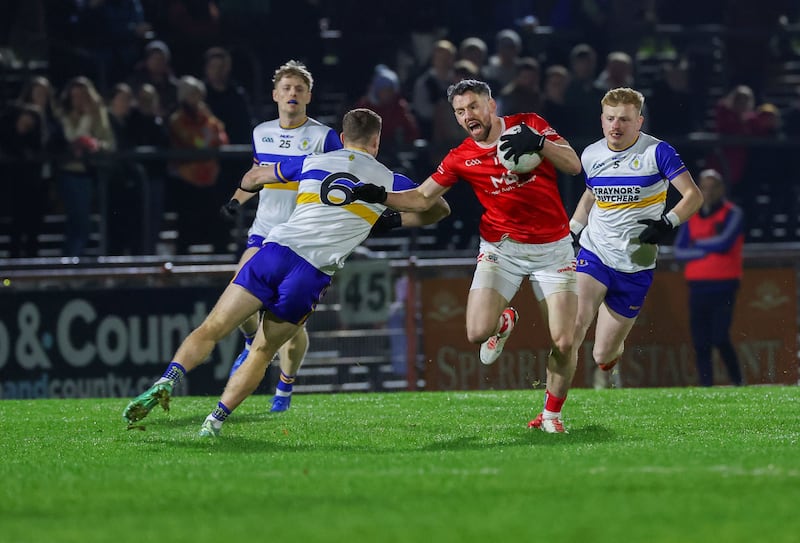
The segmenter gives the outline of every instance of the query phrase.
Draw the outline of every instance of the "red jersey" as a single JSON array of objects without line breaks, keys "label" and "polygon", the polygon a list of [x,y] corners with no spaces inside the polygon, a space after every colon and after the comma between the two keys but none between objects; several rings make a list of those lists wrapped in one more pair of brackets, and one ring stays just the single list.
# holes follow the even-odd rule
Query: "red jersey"
[{"label": "red jersey", "polygon": [[[490,145],[478,143],[469,137],[447,154],[431,177],[442,186],[451,187],[461,178],[470,184],[484,210],[480,223],[480,234],[483,239],[492,242],[497,242],[507,237],[522,243],[539,244],[554,242],[569,235],[569,221],[558,190],[556,169],[546,158],[531,172],[524,174],[512,173],[503,167],[497,157],[497,141]],[[524,113],[502,117],[503,130],[524,122],[551,141],[561,138],[556,131],[541,117],[533,113]]]}]

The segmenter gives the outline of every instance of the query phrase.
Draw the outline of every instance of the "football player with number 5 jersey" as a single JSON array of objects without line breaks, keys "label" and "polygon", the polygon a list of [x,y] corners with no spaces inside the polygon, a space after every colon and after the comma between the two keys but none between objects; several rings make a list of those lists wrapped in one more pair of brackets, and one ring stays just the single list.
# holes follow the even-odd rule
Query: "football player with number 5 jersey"
[{"label": "football player with number 5 jersey", "polygon": [[[570,223],[571,232],[579,238],[581,248],[577,256],[578,288],[579,301],[575,335],[577,344],[582,343],[591,324],[597,318],[593,356],[600,377],[604,377],[616,366],[624,349],[624,342],[635,322],[652,282],[659,243],[668,241],[673,229],[690,218],[702,206],[702,195],[679,155],[670,144],[642,132],[644,96],[638,91],[624,87],[609,90],[601,101],[601,123],[605,137],[587,147],[581,157],[587,187],[577,206]],[[667,191],[671,184],[680,192],[681,198],[671,210],[666,211]],[[596,388],[604,386],[604,379],[596,379]]]}]

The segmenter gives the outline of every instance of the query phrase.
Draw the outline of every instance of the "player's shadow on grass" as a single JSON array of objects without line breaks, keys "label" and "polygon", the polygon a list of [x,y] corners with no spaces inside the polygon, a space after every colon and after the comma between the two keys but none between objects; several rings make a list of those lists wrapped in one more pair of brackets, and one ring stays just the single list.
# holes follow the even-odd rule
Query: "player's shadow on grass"
[{"label": "player's shadow on grass", "polygon": [[[310,437],[307,446],[317,451],[328,451],[362,453],[387,453],[425,451],[461,451],[493,449],[499,447],[572,447],[579,444],[594,444],[617,441],[621,438],[610,429],[597,423],[585,426],[570,427],[567,435],[554,435],[535,430],[508,428],[488,438],[484,435],[460,435],[449,438],[438,434],[427,442],[420,443],[421,439],[401,440],[389,446],[358,442],[359,438],[351,435],[356,442],[350,444],[321,442]],[[260,437],[247,437],[246,426],[267,424],[279,421],[282,415],[244,414],[227,423],[219,439],[200,438],[197,434],[204,418],[197,414],[184,414],[177,416],[171,414],[153,413],[154,417],[141,422],[145,428],[143,441],[160,446],[173,446],[204,450],[210,447],[221,452],[247,454],[262,452],[266,450],[285,451],[304,449],[305,445],[296,441],[288,443],[275,436],[265,436],[259,431]],[[363,441],[368,441],[369,429],[364,429]]]},{"label": "player's shadow on grass", "polygon": [[501,438],[488,441],[479,436],[464,436],[446,440],[439,439],[421,447],[413,447],[414,450],[432,451],[441,450],[451,451],[472,450],[481,450],[502,447],[506,448],[513,447],[548,446],[573,446],[577,444],[594,444],[615,441],[619,439],[610,429],[599,425],[589,425],[589,426],[570,429],[568,435],[557,435],[547,434],[538,430],[526,430],[505,436],[493,436]]}]

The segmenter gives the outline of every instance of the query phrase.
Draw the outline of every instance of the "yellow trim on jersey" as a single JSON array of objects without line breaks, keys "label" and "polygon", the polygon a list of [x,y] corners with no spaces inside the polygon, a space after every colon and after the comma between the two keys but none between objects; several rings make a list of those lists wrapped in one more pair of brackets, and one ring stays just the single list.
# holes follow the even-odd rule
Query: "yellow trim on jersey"
[{"label": "yellow trim on jersey", "polygon": [[596,203],[597,207],[601,209],[613,209],[617,210],[622,209],[645,208],[653,205],[666,202],[667,195],[666,190],[650,197],[641,200],[637,202],[603,202],[597,199]]},{"label": "yellow trim on jersey", "polygon": [[[374,224],[378,219],[380,215],[364,204],[356,203],[352,203],[340,207],[362,218],[371,224]],[[298,193],[297,200],[297,205],[314,203],[321,204],[321,200],[318,194],[310,192],[304,192],[302,193]]]},{"label": "yellow trim on jersey", "polygon": [[306,116],[302,121],[297,124],[293,125],[284,126],[280,123],[280,119],[279,122],[279,127],[284,130],[290,130],[295,129],[301,126],[307,122],[310,119]]},{"label": "yellow trim on jersey", "polygon": [[262,188],[270,190],[284,190],[297,191],[299,186],[299,181],[287,181],[289,182],[275,183],[270,183],[264,184]]}]

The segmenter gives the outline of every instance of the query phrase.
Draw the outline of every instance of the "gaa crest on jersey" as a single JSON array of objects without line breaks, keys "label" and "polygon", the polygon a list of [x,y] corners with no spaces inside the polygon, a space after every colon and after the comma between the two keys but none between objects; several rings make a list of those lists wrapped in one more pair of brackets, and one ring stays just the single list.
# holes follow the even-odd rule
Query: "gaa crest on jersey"
[{"label": "gaa crest on jersey", "polygon": [[311,142],[309,138],[305,137],[300,141],[299,145],[299,149],[302,151],[308,151],[311,147]]},{"label": "gaa crest on jersey", "polygon": [[638,171],[642,169],[643,165],[642,155],[636,153],[631,159],[629,163],[630,169],[634,171]]}]

